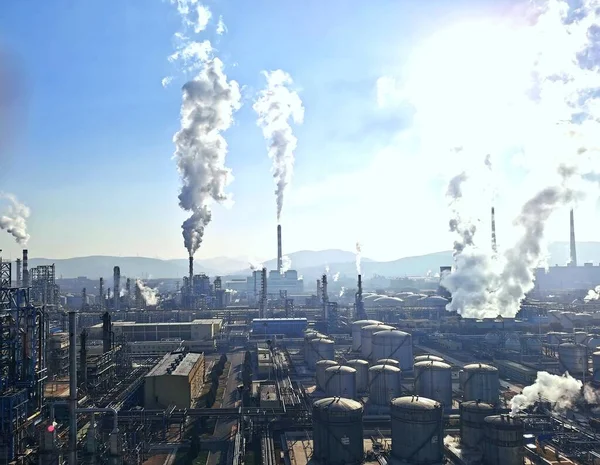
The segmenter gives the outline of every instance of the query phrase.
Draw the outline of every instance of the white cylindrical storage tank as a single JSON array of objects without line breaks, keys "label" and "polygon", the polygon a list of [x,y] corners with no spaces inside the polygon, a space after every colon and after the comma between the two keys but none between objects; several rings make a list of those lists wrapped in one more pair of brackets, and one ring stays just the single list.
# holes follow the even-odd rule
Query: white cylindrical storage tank
[{"label": "white cylindrical storage tank", "polygon": [[460,409],[460,430],[461,442],[463,446],[469,449],[477,449],[483,452],[484,426],[484,421],[486,417],[494,414],[495,410],[493,404],[475,401],[461,402]]},{"label": "white cylindrical storage tank", "polygon": [[441,464],[443,459],[443,410],[441,404],[433,400],[416,396],[409,396],[392,399],[391,406],[392,462],[407,463],[414,465],[424,465]]},{"label": "white cylindrical storage tank", "polygon": [[413,367],[413,355],[412,336],[408,333],[397,330],[385,330],[373,333],[372,340],[372,355],[373,360],[388,359],[393,359],[399,362],[401,370],[406,371],[412,371]]},{"label": "white cylindrical storage tank", "polygon": [[541,341],[538,337],[534,336],[526,336],[523,342],[527,353],[531,355],[536,355],[540,354],[542,349],[542,345]]},{"label": "white cylindrical storage tank", "polygon": [[356,371],[356,387],[357,393],[367,392],[369,384],[369,363],[364,360],[356,359],[354,360],[350,360],[345,363],[345,365],[354,368]]},{"label": "white cylindrical storage tank", "polygon": [[445,409],[452,409],[452,377],[451,366],[445,362],[427,361],[419,362],[414,365],[415,393],[420,396],[440,402]]},{"label": "white cylindrical storage tank", "polygon": [[474,401],[478,400],[496,405],[499,400],[499,374],[497,368],[486,364],[478,363],[467,365],[463,369],[463,379],[462,384],[464,401]]},{"label": "white cylindrical storage tank", "polygon": [[588,336],[587,332],[583,332],[579,331],[574,333],[574,342],[577,344],[583,344],[585,343]]},{"label": "white cylindrical storage tank", "polygon": [[415,364],[419,362],[426,361],[432,361],[443,362],[444,360],[443,358],[435,355],[429,354],[425,354],[423,355],[415,356],[414,358],[414,362]]},{"label": "white cylindrical storage tank", "polygon": [[[374,324],[372,325],[368,325],[361,328],[361,353],[363,357],[367,359],[371,359],[372,351],[372,337],[373,333],[384,330],[393,330],[394,328],[390,326],[383,324]],[[380,358],[387,358],[385,357],[377,357]]]},{"label": "white cylindrical storage tank", "polygon": [[359,320],[352,323],[352,351],[359,351],[361,348],[361,329],[365,326],[376,324],[384,324],[376,320]]},{"label": "white cylindrical storage tank", "polygon": [[401,370],[395,367],[389,366],[377,365],[369,368],[369,399],[374,405],[383,406],[388,406],[392,399],[401,395]]},{"label": "white cylindrical storage tank", "polygon": [[396,360],[392,359],[379,359],[373,364],[376,365],[387,365],[394,366],[400,368],[400,362]]},{"label": "white cylindrical storage tank", "polygon": [[316,383],[317,389],[321,390],[321,391],[325,392],[326,380],[325,375],[325,371],[327,368],[334,367],[340,365],[336,361],[330,360],[321,360],[316,362],[315,366],[316,376]]},{"label": "white cylindrical storage tank", "polygon": [[320,360],[333,360],[335,357],[335,345],[333,341],[329,339],[323,338],[320,338],[311,340],[311,355],[309,359],[309,368],[314,370],[316,367],[316,362]]},{"label": "white cylindrical storage tank", "polygon": [[586,344],[589,352],[593,352],[597,350],[598,349],[596,348],[600,346],[600,336],[593,334],[594,335],[589,335],[587,341],[586,339]]},{"label": "white cylindrical storage tank", "polygon": [[490,333],[492,332],[488,333],[484,336],[484,342],[486,345],[493,346],[497,346],[500,342],[501,339],[499,334],[497,333]]},{"label": "white cylindrical storage tank", "polygon": [[524,462],[524,443],[523,439],[524,429],[523,421],[517,417],[512,417],[509,415],[488,416],[484,422],[484,446],[483,451],[485,465],[522,465]]},{"label": "white cylindrical storage tank", "polygon": [[363,461],[364,456],[362,416],[363,412],[362,404],[354,400],[341,398],[326,398],[316,401],[313,405],[313,459],[319,463],[335,465],[360,465]]},{"label": "white cylindrical storage tank", "polygon": [[356,371],[354,368],[346,366],[337,366],[335,367],[330,367],[325,370],[326,383],[325,390],[327,396],[331,397],[356,398]]},{"label": "white cylindrical storage tank", "polygon": [[304,359],[306,364],[309,365],[312,363],[310,361],[312,357],[312,350],[311,341],[318,338],[325,337],[316,331],[312,330],[306,330],[304,337]]},{"label": "white cylindrical storage tank", "polygon": [[563,343],[558,346],[559,366],[561,373],[568,372],[574,376],[581,375],[588,370],[588,353],[587,346],[581,344]]},{"label": "white cylindrical storage tank", "polygon": [[521,352],[521,342],[518,336],[514,335],[507,337],[504,343],[504,349],[509,351],[520,352]]},{"label": "white cylindrical storage tank", "polygon": [[593,374],[593,380],[596,382],[600,382],[600,351],[596,351],[592,353]]}]

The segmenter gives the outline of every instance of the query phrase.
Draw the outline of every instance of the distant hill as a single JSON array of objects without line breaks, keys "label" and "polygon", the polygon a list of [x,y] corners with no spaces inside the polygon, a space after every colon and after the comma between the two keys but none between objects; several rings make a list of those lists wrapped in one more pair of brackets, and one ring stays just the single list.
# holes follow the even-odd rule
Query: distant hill
[{"label": "distant hill", "polygon": [[[122,276],[149,278],[175,278],[187,275],[188,263],[185,259],[164,260],[142,257],[89,256],[66,259],[30,259],[30,266],[56,263],[57,277],[71,278],[82,276],[95,279],[101,276],[109,278],[115,265],[120,266]],[[424,255],[402,258],[390,261],[375,261],[362,257],[362,272],[366,277],[381,275],[389,277],[422,276],[429,272],[437,273],[440,266],[452,264],[452,251],[442,251]],[[356,273],[354,252],[331,249],[320,251],[299,251],[287,255],[292,260],[292,267],[307,280],[317,279],[325,271],[325,267],[329,266],[331,276],[339,272],[341,276],[354,277]],[[239,275],[244,276],[250,273],[248,261],[243,258],[215,257],[217,258],[195,260],[195,271],[215,275]],[[578,261],[580,265],[586,262],[600,263],[600,242],[578,242],[577,247]],[[548,263],[552,265],[558,264],[565,265],[569,258],[569,242],[550,243]],[[263,263],[269,270],[276,269],[276,258]]]}]

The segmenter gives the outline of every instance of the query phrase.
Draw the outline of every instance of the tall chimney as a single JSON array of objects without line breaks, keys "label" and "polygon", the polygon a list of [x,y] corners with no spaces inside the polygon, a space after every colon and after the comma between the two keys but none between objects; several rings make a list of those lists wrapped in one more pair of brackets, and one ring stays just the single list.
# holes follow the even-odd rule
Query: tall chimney
[{"label": "tall chimney", "polygon": [[322,301],[322,289],[321,280],[319,279],[317,279],[317,289],[316,293],[318,301],[319,302],[321,303]]},{"label": "tall chimney", "polygon": [[21,288],[22,284],[22,260],[17,258],[16,263],[16,286]]},{"label": "tall chimney", "polygon": [[494,253],[497,253],[496,229],[495,214],[495,209],[492,205],[491,210],[491,231],[492,249]]},{"label": "tall chimney", "polygon": [[188,283],[189,287],[189,294],[192,295],[193,293],[193,277],[194,269],[193,271],[194,263],[193,258],[191,255],[189,258],[189,279]]},{"label": "tall chimney", "polygon": [[268,299],[267,294],[268,296],[267,285],[267,270],[264,266],[261,271],[261,285],[260,308],[260,318],[266,318]]},{"label": "tall chimney", "polygon": [[281,230],[281,226],[279,223],[277,226],[277,269],[280,274],[282,271],[282,243]]},{"label": "tall chimney", "polygon": [[119,266],[115,266],[113,270],[113,277],[114,281],[113,288],[113,293],[114,311],[120,311],[120,270]]},{"label": "tall chimney", "polygon": [[24,248],[23,253],[22,265],[23,267],[23,287],[29,287],[30,285],[29,277],[28,262],[28,250]]},{"label": "tall chimney", "polygon": [[575,236],[574,215],[574,211],[572,208],[570,211],[570,260],[569,265],[576,267],[577,265],[576,243]]},{"label": "tall chimney", "polygon": [[321,282],[322,298],[323,316],[324,320],[328,320],[328,291],[327,274],[323,274],[322,277]]},{"label": "tall chimney", "polygon": [[104,307],[104,281],[103,277],[100,277],[99,282],[98,303],[101,311]]}]

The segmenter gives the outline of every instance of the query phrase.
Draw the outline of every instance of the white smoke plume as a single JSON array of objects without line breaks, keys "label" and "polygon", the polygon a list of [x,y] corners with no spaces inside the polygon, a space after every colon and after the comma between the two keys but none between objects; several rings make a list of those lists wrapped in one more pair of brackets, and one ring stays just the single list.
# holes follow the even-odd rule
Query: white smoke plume
[{"label": "white smoke plume", "polygon": [[223,17],[221,16],[220,15],[216,30],[216,32],[218,35],[222,35],[226,33],[227,32],[227,28],[223,20]]},{"label": "white smoke plume", "polygon": [[532,405],[540,399],[551,402],[555,408],[560,410],[571,407],[576,400],[581,396],[582,382],[574,378],[567,373],[562,376],[554,375],[544,371],[539,371],[535,383],[524,388],[522,393],[517,395],[511,400],[510,405],[512,415],[516,414],[520,411]]},{"label": "white smoke plume", "polygon": [[339,297],[343,297],[346,290],[346,288],[342,286],[340,290]]},{"label": "white smoke plume", "polygon": [[[453,293],[453,300],[447,307],[469,317],[515,316],[525,295],[533,288],[534,270],[544,259],[543,239],[548,221],[554,212],[579,200],[582,190],[580,179],[589,177],[590,152],[597,151],[600,126],[600,95],[597,84],[600,80],[600,1],[585,0],[575,9],[562,0],[551,0],[534,12],[534,19],[527,25],[510,31],[511,37],[524,51],[524,60],[514,63],[511,85],[506,87],[510,92],[502,98],[511,102],[507,106],[490,105],[484,98],[495,99],[485,84],[479,89],[484,105],[474,104],[481,114],[465,113],[466,122],[478,124],[468,116],[475,114],[480,121],[492,120],[498,124],[487,124],[479,129],[489,132],[484,139],[478,131],[465,124],[460,146],[485,149],[488,139],[495,139],[496,147],[491,142],[489,147],[508,151],[517,146],[521,147],[521,163],[530,169],[531,186],[534,193],[522,207],[514,223],[520,238],[494,261],[474,245],[475,225],[461,218],[454,206],[450,227],[459,236],[455,244],[455,271],[444,279],[443,285]],[[535,125],[524,131],[506,129],[512,119],[521,117],[514,109],[519,107]],[[461,197],[462,171],[449,186],[448,195],[452,198]],[[557,43],[561,44],[561,54],[555,54]],[[486,157],[485,163],[491,171],[491,159]],[[484,78],[495,79],[491,74],[483,72]],[[552,181],[557,172],[561,180]],[[538,171],[543,163],[544,175]]]},{"label": "white smoke plume", "polygon": [[268,154],[272,161],[272,170],[276,185],[277,219],[279,223],[283,207],[284,196],[292,177],[294,161],[294,152],[297,146],[297,139],[293,134],[290,120],[297,124],[302,124],[304,116],[304,109],[300,98],[297,93],[289,88],[293,81],[289,74],[281,70],[262,72],[267,80],[267,87],[261,91],[258,98],[253,107],[258,116],[257,124],[262,128],[263,134],[269,145]]},{"label": "white smoke plume", "polygon": [[329,275],[330,271],[330,269],[329,265],[326,265],[325,268],[325,274],[328,275]]},{"label": "white smoke plume", "polygon": [[14,195],[10,194],[0,193],[0,199],[6,199],[9,203],[4,213],[0,217],[0,229],[5,230],[14,237],[18,244],[22,245],[26,245],[30,237],[27,231],[27,220],[30,215],[30,211],[28,207],[18,201],[18,200]]},{"label": "white smoke plume", "polygon": [[600,299],[600,285],[598,286],[597,286],[593,289],[589,290],[587,294],[584,298],[584,301],[587,302]]},{"label": "white smoke plume", "polygon": [[333,276],[333,281],[336,282],[338,281],[340,276],[340,272],[336,272]]},{"label": "white smoke plume", "polygon": [[282,258],[282,261],[281,274],[283,274],[287,271],[291,269],[292,263],[292,262],[289,256],[284,255]]},{"label": "white smoke plume", "polygon": [[137,279],[135,283],[145,302],[149,306],[156,306],[159,302],[159,293],[157,289],[151,288],[146,285],[141,280]]},{"label": "white smoke plume", "polygon": [[360,242],[356,242],[355,251],[355,255],[356,271],[359,276],[361,273],[361,258],[362,250]]},{"label": "white smoke plume", "polygon": [[583,395],[586,403],[593,405],[597,405],[600,404],[600,393],[596,390],[590,385],[586,384],[583,389]]},{"label": "white smoke plume", "polygon": [[174,155],[182,182],[179,202],[180,208],[192,214],[182,225],[185,246],[190,256],[194,255],[202,243],[205,227],[210,223],[212,216],[210,205],[214,201],[221,203],[231,202],[231,198],[224,190],[232,180],[231,171],[225,164],[227,144],[222,134],[233,124],[233,113],[239,109],[241,96],[238,82],[227,79],[222,61],[213,55],[213,47],[207,39],[201,42],[189,40],[187,32],[199,33],[205,29],[211,18],[210,10],[196,0],[171,0],[177,7],[182,19],[183,30],[174,36],[179,42],[176,52],[170,57],[171,61],[182,62],[184,72],[200,70],[194,78],[183,85],[183,96],[181,110],[181,128],[174,136],[173,141],[176,147]]}]

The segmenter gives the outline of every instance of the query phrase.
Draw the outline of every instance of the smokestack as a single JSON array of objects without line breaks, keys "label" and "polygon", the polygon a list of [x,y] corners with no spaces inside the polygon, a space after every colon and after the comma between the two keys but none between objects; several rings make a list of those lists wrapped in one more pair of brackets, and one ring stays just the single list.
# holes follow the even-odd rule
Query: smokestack
[{"label": "smokestack", "polygon": [[328,297],[327,278],[327,274],[323,274],[321,279],[322,295],[323,316],[324,320],[328,320]]},{"label": "smokestack", "polygon": [[281,230],[281,226],[279,223],[277,226],[277,269],[280,274],[282,271],[282,243]]},{"label": "smokestack", "polygon": [[570,211],[570,260],[569,265],[576,267],[577,265],[576,243],[575,236],[574,215],[574,211],[572,208]]},{"label": "smokestack", "polygon": [[113,289],[114,311],[120,311],[120,268],[116,265],[113,270],[113,276],[114,282]]},{"label": "smokestack", "polygon": [[22,284],[22,263],[21,259],[17,259],[16,262],[16,286],[21,288]]},{"label": "smokestack", "polygon": [[85,328],[80,334],[80,386],[85,387],[87,380],[87,331]]},{"label": "smokestack", "polygon": [[191,255],[189,258],[189,282],[188,280],[189,286],[189,294],[192,295],[193,289],[193,284],[192,286],[193,280],[193,275],[194,271],[193,269],[194,265],[193,258]]},{"label": "smokestack", "polygon": [[317,289],[316,293],[318,301],[321,302],[322,302],[322,289],[321,280],[319,279],[317,279]]},{"label": "smokestack", "polygon": [[103,277],[100,277],[99,284],[99,305],[101,311],[104,307],[104,281]]},{"label": "smokestack", "polygon": [[111,317],[109,313],[105,312],[102,316],[102,323],[103,321],[102,330],[103,353],[109,352],[112,347],[112,328]]},{"label": "smokestack", "polygon": [[129,278],[127,278],[126,283],[126,308],[129,309],[131,305],[131,279]]},{"label": "smokestack", "polygon": [[69,398],[69,437],[68,460],[68,465],[77,465],[77,415],[76,411],[77,407],[77,369],[76,334],[77,330],[76,315],[76,311],[69,311],[69,383],[70,387]]},{"label": "smokestack", "polygon": [[261,271],[261,285],[260,308],[260,318],[266,318],[267,302],[267,270],[264,266]]},{"label": "smokestack", "polygon": [[28,260],[28,250],[24,248],[23,253],[22,263],[23,269],[23,287],[29,287],[30,285],[29,279]]},{"label": "smokestack", "polygon": [[355,318],[360,319],[367,319],[366,315],[364,311],[363,293],[362,284],[362,275],[358,273],[358,279],[357,290],[355,298],[355,307],[356,313]]},{"label": "smokestack", "polygon": [[496,229],[495,214],[495,209],[492,205],[491,210],[491,231],[492,249],[494,253],[497,253]]}]

